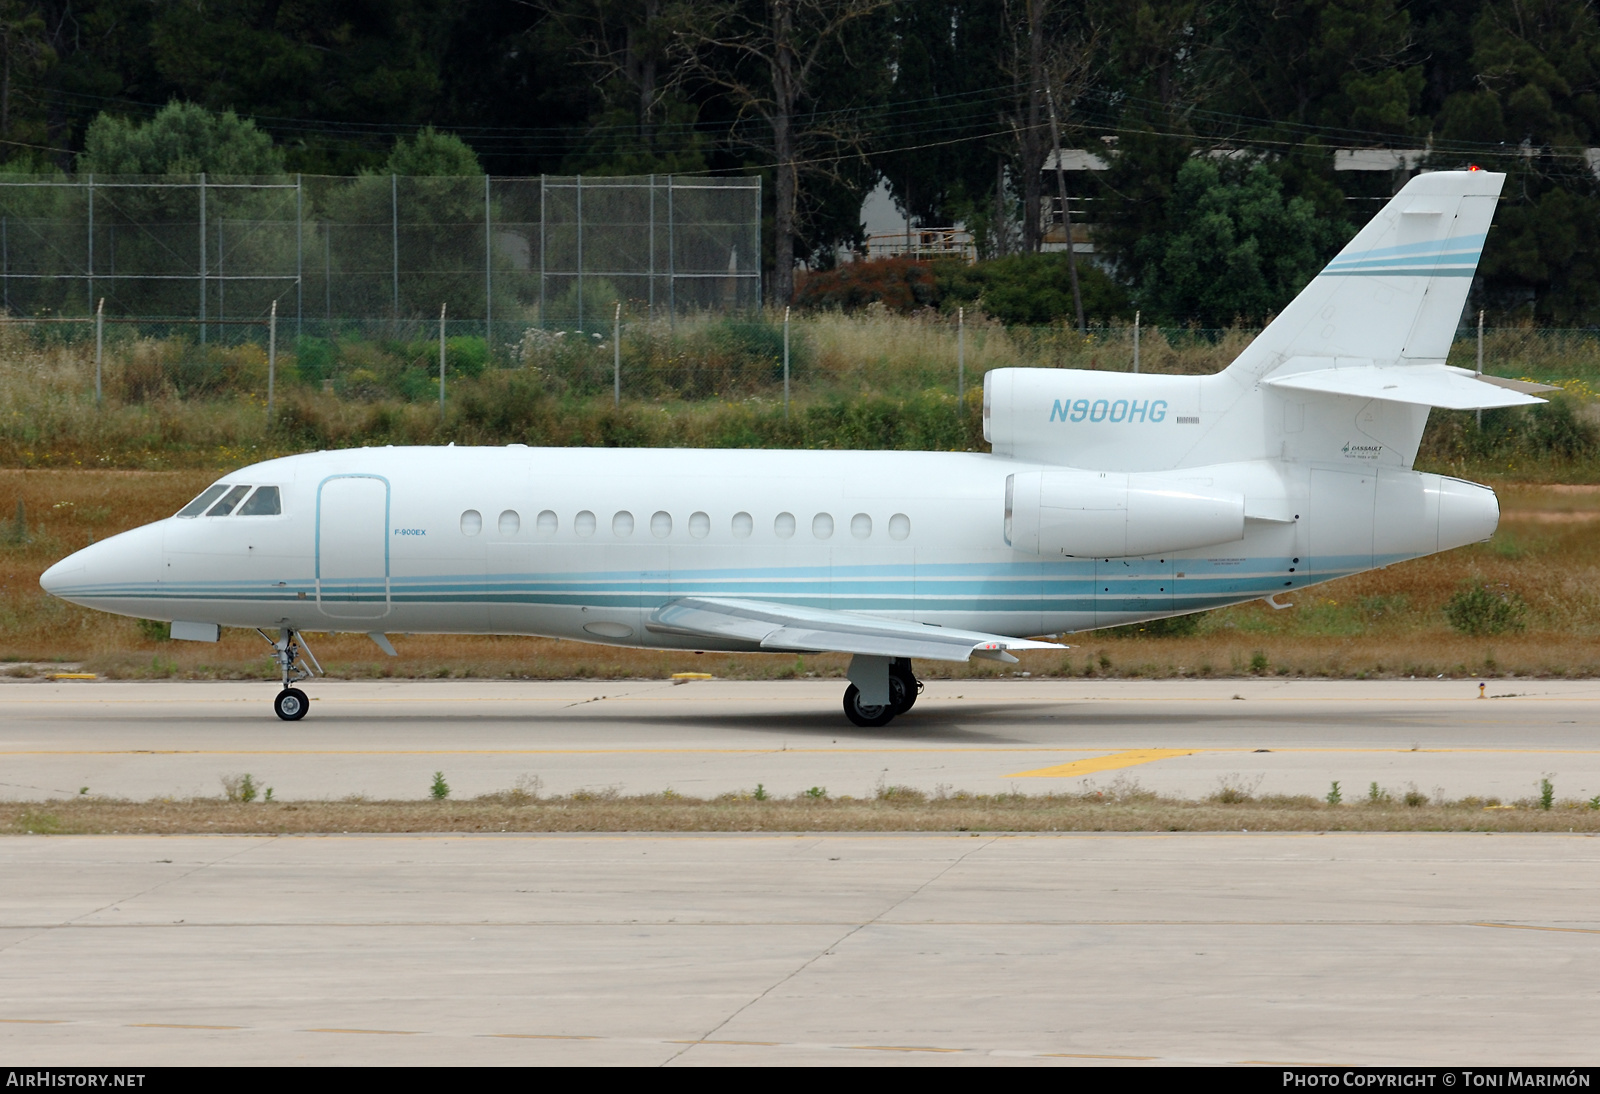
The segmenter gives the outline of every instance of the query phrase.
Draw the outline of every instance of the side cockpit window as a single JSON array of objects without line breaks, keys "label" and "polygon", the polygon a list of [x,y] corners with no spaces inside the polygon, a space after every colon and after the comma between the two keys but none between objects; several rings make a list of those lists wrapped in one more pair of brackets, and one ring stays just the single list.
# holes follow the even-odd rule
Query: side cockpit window
[{"label": "side cockpit window", "polygon": [[251,488],[247,485],[234,486],[215,504],[207,511],[206,515],[211,517],[226,516],[230,514]]},{"label": "side cockpit window", "polygon": [[218,484],[207,488],[204,492],[179,511],[176,516],[182,518],[192,518],[197,517],[226,492],[231,488],[228,484]]},{"label": "side cockpit window", "polygon": [[279,487],[274,486],[264,486],[257,489],[237,511],[238,516],[255,516],[280,515],[282,511]]}]

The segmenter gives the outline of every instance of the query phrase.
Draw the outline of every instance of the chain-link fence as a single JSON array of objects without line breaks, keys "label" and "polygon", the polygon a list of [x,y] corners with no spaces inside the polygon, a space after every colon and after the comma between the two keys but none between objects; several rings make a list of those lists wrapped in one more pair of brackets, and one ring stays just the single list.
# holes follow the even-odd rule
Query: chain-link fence
[{"label": "chain-link fence", "polygon": [[[62,393],[102,393],[118,403],[286,394],[292,391],[343,401],[421,403],[439,399],[440,358],[452,399],[460,383],[500,377],[524,392],[610,400],[851,400],[861,395],[973,397],[987,370],[1015,366],[1198,375],[1220,372],[1250,343],[1257,330],[1113,326],[1080,332],[1068,325],[1025,327],[956,316],[793,313],[757,310],[649,318],[648,297],[594,330],[496,319],[497,343],[486,341],[479,318],[411,320],[397,328],[389,320],[343,321],[294,338],[293,319],[205,319],[211,341],[199,343],[200,319],[151,321],[104,316],[0,319],[0,387],[14,386],[13,403],[28,388]],[[1490,327],[1484,333],[1484,370],[1494,374],[1566,383],[1569,393],[1591,402],[1600,383],[1600,336],[1593,332]],[[1450,364],[1476,367],[1478,335],[1466,329],[1451,348]]]},{"label": "chain-link fence", "polygon": [[759,179],[658,176],[533,178],[356,176],[225,177],[6,176],[0,185],[0,305],[12,317],[89,317],[101,304],[110,320],[174,321],[200,344],[235,339],[247,325],[265,320],[273,304],[291,336],[331,337],[348,328],[386,328],[390,336],[446,316],[471,323],[491,347],[520,343],[525,328],[600,330],[610,327],[617,305],[648,319],[755,308],[761,300]]}]

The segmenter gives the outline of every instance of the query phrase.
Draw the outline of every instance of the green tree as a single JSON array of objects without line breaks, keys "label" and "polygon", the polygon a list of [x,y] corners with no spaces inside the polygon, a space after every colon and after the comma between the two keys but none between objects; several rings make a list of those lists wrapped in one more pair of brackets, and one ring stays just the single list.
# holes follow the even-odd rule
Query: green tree
[{"label": "green tree", "polygon": [[1287,303],[1314,275],[1349,232],[1348,226],[1321,219],[1308,199],[1284,197],[1282,184],[1272,172],[1258,164],[1241,172],[1198,157],[1180,168],[1168,203],[1164,229],[1143,238],[1134,249],[1141,266],[1138,290],[1140,305],[1164,321],[1218,328],[1239,320],[1258,323]]},{"label": "green tree", "polygon": [[1576,326],[1600,321],[1600,190],[1587,161],[1587,148],[1600,140],[1600,17],[1591,5],[1577,0],[1485,0],[1472,23],[1474,86],[1448,96],[1438,118],[1439,149],[1432,161],[1439,166],[1458,167],[1464,158],[1509,174],[1502,201],[1480,268],[1479,301],[1504,320],[1527,320]]},{"label": "green tree", "polygon": [[193,175],[201,172],[238,176],[268,176],[282,173],[285,159],[268,134],[230,110],[217,114],[197,104],[173,101],[145,123],[102,112],[91,124],[86,134],[84,151],[78,157],[78,171],[124,175]]}]

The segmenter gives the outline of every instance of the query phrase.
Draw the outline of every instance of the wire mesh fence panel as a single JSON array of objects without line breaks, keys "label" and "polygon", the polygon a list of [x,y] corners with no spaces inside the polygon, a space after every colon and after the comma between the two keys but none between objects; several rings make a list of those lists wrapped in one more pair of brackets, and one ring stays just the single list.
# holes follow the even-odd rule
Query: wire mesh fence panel
[{"label": "wire mesh fence panel", "polygon": [[676,179],[670,176],[591,178],[404,177],[374,174],[355,176],[9,176],[0,186],[0,304],[10,316],[90,316],[103,297],[109,316],[192,320],[197,342],[234,337],[230,321],[264,317],[274,304],[295,336],[338,337],[340,330],[387,324],[389,337],[414,338],[440,315],[472,321],[493,352],[519,344],[527,327],[597,331],[608,328],[619,302],[635,318],[754,308],[760,303],[760,187],[758,179]]}]

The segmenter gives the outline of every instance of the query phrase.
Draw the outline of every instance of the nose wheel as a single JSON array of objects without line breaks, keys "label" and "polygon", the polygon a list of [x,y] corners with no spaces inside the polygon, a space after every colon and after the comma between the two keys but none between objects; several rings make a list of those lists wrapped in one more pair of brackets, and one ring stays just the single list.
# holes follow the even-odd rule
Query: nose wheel
[{"label": "nose wheel", "polygon": [[274,710],[279,718],[286,721],[297,721],[304,717],[309,708],[309,698],[295,684],[323,671],[299,632],[285,626],[276,640],[258,628],[258,633],[272,646],[272,657],[280,669],[282,688],[273,701]]},{"label": "nose wheel", "polygon": [[297,721],[304,717],[309,707],[309,701],[304,692],[297,688],[290,687],[280,691],[274,700],[274,710],[279,718],[286,721]]}]

